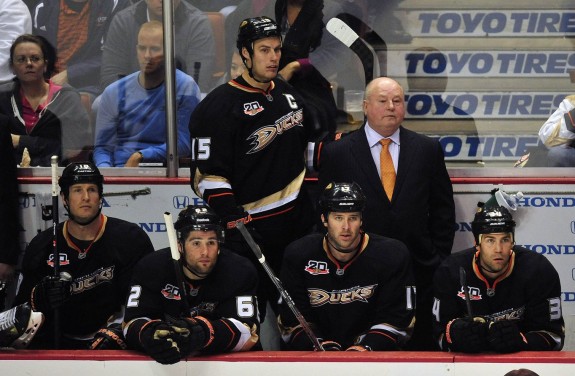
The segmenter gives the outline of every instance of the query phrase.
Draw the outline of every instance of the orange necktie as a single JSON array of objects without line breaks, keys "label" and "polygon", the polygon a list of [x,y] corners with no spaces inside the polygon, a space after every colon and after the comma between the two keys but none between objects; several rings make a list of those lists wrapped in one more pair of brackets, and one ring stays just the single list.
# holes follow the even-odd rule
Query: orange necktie
[{"label": "orange necktie", "polygon": [[380,161],[381,179],[384,189],[389,200],[391,201],[393,193],[395,183],[396,179],[396,175],[394,166],[389,149],[389,144],[393,141],[390,139],[383,139],[379,141],[381,142],[382,148],[380,154]]}]

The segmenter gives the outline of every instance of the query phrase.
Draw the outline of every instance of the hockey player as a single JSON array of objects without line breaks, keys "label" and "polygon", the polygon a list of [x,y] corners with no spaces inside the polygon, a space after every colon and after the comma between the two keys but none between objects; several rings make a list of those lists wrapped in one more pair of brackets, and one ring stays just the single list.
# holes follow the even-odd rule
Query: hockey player
[{"label": "hockey player", "polygon": [[142,256],[153,251],[152,243],[146,233],[138,225],[102,214],[103,177],[92,162],[74,162],[65,168],[59,180],[61,198],[70,218],[58,225],[56,242],[59,252],[61,278],[54,277],[53,267],[53,229],[46,230],[36,236],[27,247],[22,265],[22,281],[17,293],[16,305],[29,301],[33,310],[44,313],[46,321],[29,347],[49,349],[54,347],[53,308],[59,308],[60,318],[60,349],[78,349],[87,348],[91,345],[96,349],[119,348],[125,345],[113,327],[113,322],[121,323],[121,310],[129,290],[129,283],[133,267]]},{"label": "hockey player", "polygon": [[[367,201],[357,183],[329,183],[321,195],[319,203],[322,213],[322,221],[327,230],[327,234],[311,234],[290,244],[286,250],[280,278],[284,286],[326,350],[374,351],[397,350],[410,338],[414,322],[415,296],[409,251],[403,243],[393,239],[365,233],[361,229],[363,211]],[[311,350],[313,345],[287,306],[282,305],[278,322],[285,342],[290,350]]]},{"label": "hockey player", "polygon": [[442,350],[471,353],[495,351],[501,353],[507,353],[525,350],[538,351],[562,349],[565,335],[561,306],[561,289],[558,273],[545,257],[515,244],[515,222],[507,208],[497,204],[495,199],[491,199],[485,203],[479,202],[472,226],[476,246],[451,255],[441,265],[434,276],[434,304],[433,308],[435,336]]},{"label": "hockey player", "polygon": [[[238,49],[246,68],[242,75],[216,88],[201,101],[192,114],[189,127],[192,140],[191,184],[196,194],[203,199],[222,219],[226,225],[226,245],[235,251],[248,257],[257,263],[236,228],[236,223],[240,221],[253,230],[271,268],[278,274],[284,249],[292,241],[308,233],[313,223],[312,206],[303,184],[306,171],[304,156],[308,139],[314,133],[305,119],[303,103],[294,90],[285,82],[276,78],[281,54],[282,38],[276,23],[267,16],[245,19],[240,25],[237,42]],[[263,291],[258,294],[261,303],[271,296],[270,302],[276,302],[277,290],[263,273],[260,279]]]},{"label": "hockey player", "polygon": [[189,206],[180,212],[175,228],[177,232],[178,248],[181,255],[179,264],[184,276],[184,294],[177,276],[181,271],[175,269],[169,249],[160,250],[142,259],[135,268],[130,295],[127,300],[124,328],[125,336],[130,347],[145,352],[161,364],[172,364],[196,351],[204,353],[217,353],[249,350],[258,344],[258,322],[256,294],[258,279],[255,267],[246,259],[219,246],[224,242],[224,231],[217,216],[212,209],[204,206]]}]

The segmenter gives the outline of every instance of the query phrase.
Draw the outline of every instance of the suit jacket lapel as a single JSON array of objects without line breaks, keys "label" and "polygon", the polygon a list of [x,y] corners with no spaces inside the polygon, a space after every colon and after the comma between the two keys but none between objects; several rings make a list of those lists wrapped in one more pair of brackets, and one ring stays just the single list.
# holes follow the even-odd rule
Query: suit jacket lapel
[{"label": "suit jacket lapel", "polygon": [[400,126],[400,149],[398,165],[398,169],[396,177],[396,183],[394,188],[394,192],[399,192],[403,184],[409,175],[410,166],[413,161],[415,155],[418,153],[417,146],[413,137],[413,134],[402,126]]}]

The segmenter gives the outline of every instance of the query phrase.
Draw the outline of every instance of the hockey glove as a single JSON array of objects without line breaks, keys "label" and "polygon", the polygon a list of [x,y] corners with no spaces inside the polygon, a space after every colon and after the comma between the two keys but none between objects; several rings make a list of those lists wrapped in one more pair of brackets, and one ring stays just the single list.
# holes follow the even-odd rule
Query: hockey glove
[{"label": "hockey glove", "polygon": [[450,351],[456,352],[475,353],[487,350],[489,347],[487,339],[487,333],[488,329],[487,324],[483,318],[475,317],[473,321],[466,319],[460,318],[452,320],[446,325],[445,340]]},{"label": "hockey glove", "polygon": [[320,343],[325,351],[341,351],[342,349],[341,345],[338,343],[334,341],[329,340],[325,340],[319,339]]},{"label": "hockey glove", "polygon": [[242,215],[232,216],[225,218],[226,227],[226,231],[227,230],[235,229],[237,227],[238,223],[242,223],[245,225],[253,220],[250,214],[246,212]]},{"label": "hockey glove", "polygon": [[69,298],[71,294],[71,283],[70,279],[58,278],[54,276],[45,276],[33,289],[31,295],[31,301],[32,309],[35,311],[46,313],[54,309],[62,306]]},{"label": "hockey glove", "polygon": [[358,345],[354,345],[349,347],[344,351],[372,351],[372,349],[368,346]]},{"label": "hockey glove", "polygon": [[249,247],[243,236],[237,228],[237,223],[243,223],[246,227],[246,228],[252,236],[254,240],[258,245],[262,246],[261,242],[262,238],[250,224],[253,219],[246,211],[242,214],[226,216],[222,222],[226,224],[225,235],[225,246],[234,252],[253,260],[253,252]]},{"label": "hockey glove", "polygon": [[124,340],[122,329],[120,324],[113,324],[105,328],[98,330],[89,346],[89,350],[124,350],[128,348]]},{"label": "hockey glove", "polygon": [[[288,327],[284,325],[281,315],[278,319],[278,323],[280,327],[280,332],[282,332],[282,338],[285,342],[287,350],[298,351],[307,351],[316,349],[312,341],[300,324],[295,327]],[[325,351],[340,351],[341,347],[337,342],[324,340],[322,338],[317,338]],[[309,327],[316,336],[318,333],[317,329],[314,323],[309,322]]]},{"label": "hockey glove", "polygon": [[209,320],[201,316],[197,316],[193,318],[185,318],[177,319],[167,315],[166,321],[171,328],[174,334],[171,338],[177,342],[182,357],[188,356],[192,352],[200,350],[212,343],[214,336],[214,330]]},{"label": "hockey glove", "polygon": [[513,321],[504,320],[503,321],[493,322],[489,325],[489,331],[488,338],[490,346],[494,351],[502,353],[508,353],[526,350],[528,343],[526,338]]},{"label": "hockey glove", "polygon": [[162,364],[173,364],[178,362],[182,357],[178,344],[173,338],[174,334],[172,327],[165,322],[160,320],[152,320],[147,323],[141,328],[139,336],[140,343],[145,352],[155,360]]}]

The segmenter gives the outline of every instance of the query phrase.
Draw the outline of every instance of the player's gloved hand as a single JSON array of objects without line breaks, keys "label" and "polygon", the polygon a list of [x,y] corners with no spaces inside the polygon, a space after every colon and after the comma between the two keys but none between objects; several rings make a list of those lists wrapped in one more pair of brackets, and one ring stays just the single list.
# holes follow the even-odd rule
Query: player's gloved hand
[{"label": "player's gloved hand", "polygon": [[121,324],[112,324],[105,328],[101,328],[95,335],[88,348],[91,350],[123,350],[127,349],[127,345],[124,339]]},{"label": "player's gloved hand", "polygon": [[488,340],[491,347],[494,351],[502,353],[507,353],[521,351],[527,349],[528,342],[525,336],[520,331],[517,325],[513,321],[505,320],[490,323],[488,333]]},{"label": "player's gloved hand", "polygon": [[53,309],[61,307],[69,298],[71,294],[71,277],[66,273],[62,273],[62,277],[48,276],[44,277],[41,282],[34,287],[31,294],[31,300],[32,310],[45,313],[49,312]]},{"label": "player's gloved hand", "polygon": [[446,325],[445,339],[447,343],[447,347],[452,351],[456,352],[475,353],[487,350],[489,347],[487,340],[487,335],[488,327],[486,321],[480,317],[475,317],[473,321],[462,318],[452,320]]},{"label": "player's gloved hand", "polygon": [[209,320],[201,316],[196,316],[192,318],[181,318],[177,319],[167,315],[166,321],[173,331],[172,339],[177,342],[182,357],[184,357],[195,351],[201,350],[209,345],[213,340],[213,336],[214,330]]},{"label": "player's gloved hand", "polygon": [[238,215],[229,216],[225,218],[224,217],[224,222],[226,225],[226,230],[229,230],[234,229],[237,227],[238,223],[242,223],[246,225],[253,220],[250,214],[246,212],[243,213]]},{"label": "player's gloved hand", "polygon": [[325,351],[341,351],[342,349],[341,345],[338,343],[334,341],[329,340],[325,340],[319,339],[320,343]]},{"label": "player's gloved hand", "polygon": [[223,222],[226,226],[225,233],[225,241],[226,247],[239,254],[249,258],[249,259],[253,259],[253,253],[247,244],[243,236],[237,228],[237,223],[243,223],[256,243],[261,246],[262,237],[258,233],[250,224],[253,220],[250,214],[243,212],[243,213],[224,217]]},{"label": "player's gloved hand", "polygon": [[177,341],[173,339],[174,333],[172,327],[167,323],[161,320],[152,320],[145,324],[141,329],[139,335],[140,343],[145,352],[155,360],[162,364],[173,364],[178,362],[182,357]]},{"label": "player's gloved hand", "polygon": [[372,351],[372,350],[369,346],[359,345],[353,345],[349,347],[344,351]]}]

